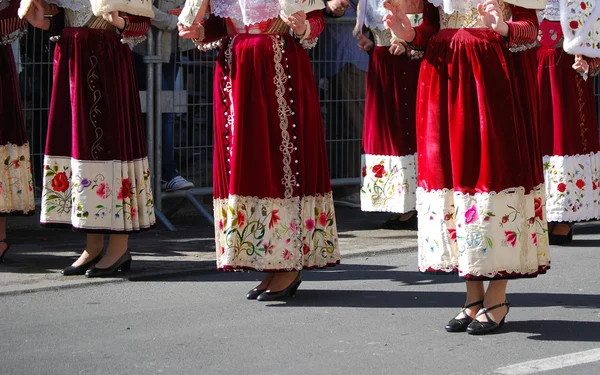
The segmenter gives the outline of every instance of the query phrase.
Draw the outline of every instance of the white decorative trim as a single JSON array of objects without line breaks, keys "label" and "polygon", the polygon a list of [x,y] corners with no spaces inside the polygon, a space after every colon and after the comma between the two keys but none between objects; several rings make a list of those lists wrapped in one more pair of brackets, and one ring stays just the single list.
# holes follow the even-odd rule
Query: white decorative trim
[{"label": "white decorative trim", "polygon": [[12,144],[0,145],[0,161],[1,165],[0,182],[0,213],[5,214],[15,212],[22,212],[24,215],[35,210],[34,197],[30,156],[30,147],[28,142],[20,146]]},{"label": "white decorative trim", "polygon": [[566,156],[543,156],[546,191],[546,206],[549,222],[574,222],[600,218],[600,152],[582,155]]},{"label": "white decorative trim", "polygon": [[426,192],[423,188],[417,188],[418,236],[419,270],[451,272],[457,270],[460,276],[492,278],[509,274],[526,276],[536,274],[540,268],[545,268],[550,264],[548,239],[544,200],[544,189],[543,184],[526,194],[522,187],[497,192],[466,194],[446,189]]},{"label": "white decorative trim", "polygon": [[[229,269],[278,270],[300,270],[304,268],[321,268],[339,263],[340,257],[333,199],[330,192],[322,196],[293,197],[284,199],[264,198],[230,195],[228,199],[214,199],[214,206],[217,267]],[[301,222],[292,213],[301,207]],[[301,242],[294,242],[297,237]]]},{"label": "white decorative trim", "polygon": [[417,173],[416,158],[416,154],[401,156],[397,156],[375,155],[365,154],[362,158],[361,191],[361,210],[371,212],[382,212],[405,213],[415,210],[416,206]]},{"label": "white decorative trim", "polygon": [[509,51],[514,53],[516,52],[520,52],[539,47],[540,45],[538,41],[536,40],[535,42],[528,44],[518,45],[509,47]]},{"label": "white decorative trim", "polygon": [[84,161],[65,157],[45,156],[44,161],[43,193],[42,197],[41,220],[43,224],[56,224],[71,225],[76,229],[121,232],[130,232],[149,228],[155,223],[154,204],[147,158],[131,161]]},{"label": "white decorative trim", "polygon": [[[560,20],[564,35],[563,49],[568,53],[574,55],[580,54],[591,58],[600,57],[600,6],[594,2],[590,1],[584,1],[585,8],[581,7],[582,2],[579,0],[560,0],[560,9],[561,7]],[[572,25],[576,26],[573,29]]]}]

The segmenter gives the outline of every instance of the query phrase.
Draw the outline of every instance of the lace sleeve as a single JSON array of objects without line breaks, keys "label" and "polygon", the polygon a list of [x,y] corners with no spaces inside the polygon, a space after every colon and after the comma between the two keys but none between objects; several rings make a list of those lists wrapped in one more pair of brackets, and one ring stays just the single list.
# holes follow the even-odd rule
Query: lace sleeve
[{"label": "lace sleeve", "polygon": [[323,14],[322,10],[316,10],[318,11],[313,11],[307,14],[305,35],[300,39],[300,44],[306,49],[310,49],[315,47],[318,41],[318,37],[324,29],[325,25]]}]

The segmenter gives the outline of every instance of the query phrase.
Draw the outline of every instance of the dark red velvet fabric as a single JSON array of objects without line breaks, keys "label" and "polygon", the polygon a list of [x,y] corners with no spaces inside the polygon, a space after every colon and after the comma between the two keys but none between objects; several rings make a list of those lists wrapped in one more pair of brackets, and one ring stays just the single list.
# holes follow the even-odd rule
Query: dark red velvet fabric
[{"label": "dark red velvet fabric", "polygon": [[9,143],[20,146],[27,143],[27,136],[23,118],[23,113],[17,77],[17,74],[12,49],[10,45],[0,45],[0,146]]},{"label": "dark red velvet fabric", "polygon": [[[215,198],[226,198],[230,194],[266,198],[284,198],[285,187],[281,180],[284,176],[281,147],[283,132],[288,132],[295,148],[292,153],[291,168],[298,181],[299,186],[295,187],[293,194],[297,196],[324,194],[331,190],[321,111],[313,73],[307,53],[291,35],[278,36],[286,43],[281,58],[284,75],[289,78],[285,84],[285,101],[290,105],[292,112],[282,114],[288,121],[288,130],[282,130],[275,80],[277,74],[275,60],[274,35],[263,35],[242,34],[227,39],[222,47],[215,73],[215,136],[214,191]],[[225,90],[226,76],[231,78],[234,113],[233,130],[226,126],[226,114],[231,103]],[[230,68],[225,53],[230,47],[232,59]]]},{"label": "dark red velvet fabric", "polygon": [[[597,106],[594,94],[594,79],[589,77],[586,82],[572,67],[574,60],[574,56],[566,53],[560,48],[554,48],[552,42],[542,44],[537,53],[538,62],[537,81],[540,97],[541,134],[543,155],[551,156],[555,155],[566,156],[580,155],[599,151]],[[556,22],[556,27],[560,29],[560,24]],[[551,41],[550,37],[544,39]]]},{"label": "dark red velvet fabric", "polygon": [[471,194],[479,192],[499,191],[513,187],[524,187],[527,192],[536,185],[535,164],[541,162],[533,156],[528,144],[528,132],[519,98],[515,65],[506,41],[493,31],[485,29],[443,29],[430,39],[421,69],[417,103],[418,185],[427,190],[447,188]]},{"label": "dark red velvet fabric", "polygon": [[389,47],[374,47],[371,53],[367,75],[367,88],[365,108],[365,118],[363,132],[363,148],[365,154],[399,156],[410,155],[416,153],[416,135],[415,116],[416,94],[421,60],[413,60],[405,55],[395,56],[389,53]]},{"label": "dark red velvet fabric", "polygon": [[46,148],[46,155],[72,157],[79,160],[114,160],[129,161],[147,156],[144,124],[139,99],[139,94],[131,51],[128,45],[122,44],[114,31],[79,28],[65,28],[56,46],[54,58],[54,78]]}]

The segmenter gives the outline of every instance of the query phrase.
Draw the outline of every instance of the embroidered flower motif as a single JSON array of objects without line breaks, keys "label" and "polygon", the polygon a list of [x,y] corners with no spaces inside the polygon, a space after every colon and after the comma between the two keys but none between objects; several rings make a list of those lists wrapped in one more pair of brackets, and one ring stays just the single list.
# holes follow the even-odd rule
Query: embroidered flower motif
[{"label": "embroidered flower motif", "polygon": [[579,22],[574,20],[570,22],[569,25],[571,29],[575,30],[579,28]]},{"label": "embroidered flower motif", "polygon": [[597,190],[598,186],[598,185],[595,180],[594,182],[593,180],[592,185],[593,190]]},{"label": "embroidered flower motif", "polygon": [[537,233],[531,233],[531,237],[533,245],[538,245],[537,237]]},{"label": "embroidered flower motif", "polygon": [[324,210],[319,216],[319,220],[318,218],[319,225],[323,226],[321,227],[326,227],[327,225],[327,214]]},{"label": "embroidered flower motif", "polygon": [[0,183],[0,194],[3,194],[4,192],[4,188],[2,183]]},{"label": "embroidered flower motif", "polygon": [[455,242],[455,243],[457,242],[457,238],[456,229],[452,228],[449,228],[448,231],[449,236],[451,241]]},{"label": "embroidered flower motif", "polygon": [[136,207],[132,207],[131,210],[131,219],[134,219],[137,215],[137,209]]},{"label": "embroidered flower motif", "polygon": [[96,194],[103,199],[105,199],[109,197],[111,191],[107,183],[103,182],[101,182],[96,191]]},{"label": "embroidered flower motif", "polygon": [[131,183],[129,179],[130,178],[126,178],[122,180],[122,185],[118,194],[118,199],[122,200],[131,197]]},{"label": "embroidered flower motif", "polygon": [[453,215],[449,213],[447,214],[445,214],[444,219],[444,221],[448,221],[451,220]]},{"label": "embroidered flower motif", "polygon": [[51,182],[52,189],[57,192],[64,192],[69,188],[70,184],[67,177],[65,172],[58,172],[53,178]]},{"label": "embroidered flower motif", "polygon": [[219,230],[223,231],[224,228],[223,219],[220,219],[218,223]]},{"label": "embroidered flower motif", "polygon": [[243,227],[245,223],[246,218],[243,212],[242,211],[238,211],[237,220],[238,218],[238,227]]},{"label": "embroidered flower motif", "polygon": [[13,165],[14,169],[18,169],[20,166],[19,159],[16,159],[11,162]]},{"label": "embroidered flower motif", "polygon": [[373,166],[372,170],[376,178],[382,178],[385,174],[386,173],[385,168],[383,165],[379,164],[374,166]]},{"label": "embroidered flower motif", "polygon": [[362,176],[363,178],[367,176],[367,167],[366,165],[362,167]]},{"label": "embroidered flower motif", "polygon": [[541,220],[543,220],[543,215],[542,208],[543,210],[542,198],[540,197],[536,197],[538,198],[534,198],[534,202],[535,216]]},{"label": "embroidered flower motif", "polygon": [[576,184],[577,188],[582,189],[585,187],[585,183],[582,179],[578,179],[576,182]]},{"label": "embroidered flower motif", "polygon": [[478,220],[479,216],[475,205],[472,206],[472,207],[468,209],[465,213],[465,222],[466,224],[470,224]]},{"label": "embroidered flower motif", "polygon": [[505,231],[505,238],[506,242],[510,244],[513,248],[514,247],[516,246],[517,236],[516,232],[512,231]]},{"label": "embroidered flower motif", "polygon": [[314,230],[315,226],[315,221],[312,219],[307,219],[305,222],[305,226],[308,231],[310,231]]},{"label": "embroidered flower motif", "polygon": [[303,253],[304,255],[308,255],[310,252],[310,247],[305,243],[303,243]]},{"label": "embroidered flower motif", "polygon": [[280,218],[278,215],[279,210],[273,210],[271,214],[271,217],[269,223],[269,228],[272,229],[273,229],[275,225],[279,222]]},{"label": "embroidered flower motif", "polygon": [[502,225],[503,224],[507,223],[509,219],[509,215],[504,215],[501,220]]},{"label": "embroidered flower motif", "polygon": [[557,186],[557,190],[562,193],[564,193],[566,191],[567,187],[568,186],[564,183],[559,183]]},{"label": "embroidered flower motif", "polygon": [[292,253],[288,250],[286,248],[283,254],[283,259],[287,261],[291,259],[292,255]]},{"label": "embroidered flower motif", "polygon": [[587,6],[585,2],[581,2],[580,5],[580,6],[582,10],[586,10]]}]

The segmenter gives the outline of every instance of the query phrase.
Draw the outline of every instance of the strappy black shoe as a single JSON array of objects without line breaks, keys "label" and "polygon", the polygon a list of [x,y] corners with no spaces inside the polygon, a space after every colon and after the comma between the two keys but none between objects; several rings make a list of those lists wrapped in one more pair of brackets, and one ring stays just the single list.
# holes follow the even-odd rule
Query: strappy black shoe
[{"label": "strappy black shoe", "polygon": [[4,258],[8,251],[9,251],[10,247],[10,243],[8,243],[6,238],[1,240],[0,239],[0,243],[6,243],[7,247],[6,248],[0,257],[0,264],[4,263]]},{"label": "strappy black shoe", "polygon": [[[510,303],[504,302],[489,308],[483,308],[476,316],[476,318],[484,314],[487,320],[486,322],[481,322],[475,319],[468,325],[467,329],[467,333],[474,335],[482,335],[494,332],[504,325],[506,316],[510,309]],[[503,306],[507,306],[507,312],[499,323],[493,321],[488,314],[489,311],[496,309]]]},{"label": "strappy black shoe", "polygon": [[468,325],[474,320],[466,313],[466,309],[481,305],[483,306],[483,299],[470,304],[463,307],[460,313],[463,313],[466,317],[458,319],[456,317],[449,321],[445,328],[447,332],[466,332]]}]

